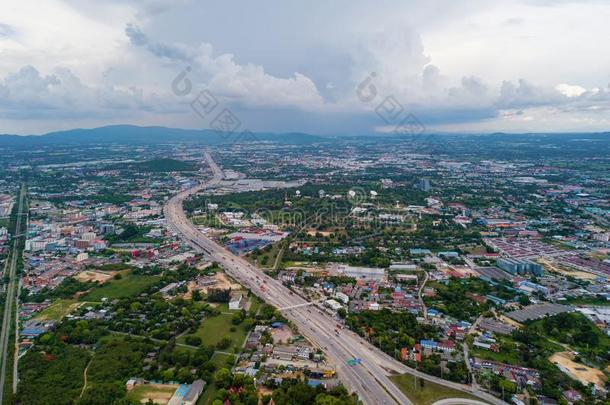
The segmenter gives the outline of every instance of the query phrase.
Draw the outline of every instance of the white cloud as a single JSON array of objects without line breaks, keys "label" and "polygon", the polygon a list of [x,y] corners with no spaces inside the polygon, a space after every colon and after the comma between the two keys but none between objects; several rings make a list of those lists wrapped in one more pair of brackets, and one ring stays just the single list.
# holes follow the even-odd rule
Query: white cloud
[{"label": "white cloud", "polygon": [[376,73],[374,84],[379,94],[378,102],[391,95],[432,129],[511,130],[527,124],[533,129],[550,131],[576,127],[605,129],[610,108],[610,58],[601,39],[610,35],[606,17],[610,12],[610,3],[519,0],[505,3],[478,0],[466,2],[443,0],[400,3],[381,0],[374,5],[344,0],[312,6],[290,1],[280,4],[266,0],[227,4],[164,0],[135,0],[96,2],[81,0],[48,0],[39,4],[9,0],[0,17],[0,125],[7,131],[24,132],[26,125],[44,129],[108,122],[112,119],[146,125],[153,118],[155,123],[190,127],[203,125],[196,116],[188,118],[188,101],[171,93],[171,80],[187,66],[192,66],[191,79],[197,88],[204,87],[249,117],[251,128],[274,130],[299,129],[297,124],[322,118],[318,130],[347,128],[367,132],[381,125],[373,111],[377,104],[360,102],[355,87],[372,72]]},{"label": "white cloud", "polygon": [[587,91],[586,89],[580,86],[576,85],[571,85],[563,83],[556,85],[555,89],[565,96],[570,98],[575,97],[581,96],[583,94]]},{"label": "white cloud", "polygon": [[152,110],[160,111],[164,110],[162,103],[154,94],[146,97],[141,89],[135,88],[120,88],[112,86],[94,87],[83,84],[80,79],[69,70],[64,68],[55,69],[52,73],[44,75],[32,66],[25,66],[17,72],[10,74],[0,82],[0,117],[20,119],[83,117],[94,115],[112,116],[113,114],[123,115],[130,110]]},{"label": "white cloud", "polygon": [[311,79],[301,73],[295,72],[292,77],[282,78],[267,74],[262,66],[249,63],[241,65],[236,62],[233,55],[227,53],[214,56],[212,44],[202,43],[194,47],[179,43],[172,44],[152,41],[136,25],[128,24],[126,28],[126,34],[134,46],[146,48],[149,52],[160,59],[191,64],[196,69],[194,74],[201,73],[204,78],[203,86],[210,90],[213,94],[233,100],[243,104],[254,106],[268,106],[295,107],[305,109],[317,109],[323,106],[323,99],[319,94],[315,84]]}]

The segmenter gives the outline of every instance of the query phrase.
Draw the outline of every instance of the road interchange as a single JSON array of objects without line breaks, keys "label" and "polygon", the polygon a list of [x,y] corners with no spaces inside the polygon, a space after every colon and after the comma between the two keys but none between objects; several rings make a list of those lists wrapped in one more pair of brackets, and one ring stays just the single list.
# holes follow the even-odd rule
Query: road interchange
[{"label": "road interchange", "polygon": [[[294,293],[280,282],[267,275],[261,270],[245,260],[233,254],[198,230],[187,218],[183,208],[183,201],[191,195],[210,188],[221,182],[223,178],[223,172],[213,160],[208,151],[204,156],[213,174],[212,179],[175,195],[163,208],[167,227],[195,249],[203,253],[211,260],[216,262],[229,274],[266,302],[278,308],[287,308],[281,313],[297,327],[301,333],[321,348],[336,366],[339,377],[348,390],[355,392],[365,404],[413,404],[406,396],[390,379],[390,375],[408,373],[417,377],[475,395],[488,402],[495,404],[505,403],[486,393],[473,389],[469,386],[451,382],[419,372],[392,358],[353,332],[348,330],[338,328],[335,320],[315,305],[307,305],[308,301]],[[360,365],[348,366],[347,361],[355,358],[363,359]]]}]

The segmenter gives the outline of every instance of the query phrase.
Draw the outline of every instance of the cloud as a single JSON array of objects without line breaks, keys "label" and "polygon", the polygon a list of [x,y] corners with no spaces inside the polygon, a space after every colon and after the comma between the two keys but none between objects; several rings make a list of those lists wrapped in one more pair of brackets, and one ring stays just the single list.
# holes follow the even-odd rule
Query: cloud
[{"label": "cloud", "polygon": [[555,89],[565,96],[569,98],[581,96],[583,94],[587,91],[586,89],[580,86],[576,85],[571,85],[563,83],[556,85]]},{"label": "cloud", "polygon": [[[280,131],[305,129],[316,132],[366,132],[383,125],[373,110],[385,97],[392,96],[409,112],[415,114],[429,129],[502,130],[526,123],[533,130],[563,130],[567,128],[606,128],[610,101],[607,72],[610,68],[610,56],[599,39],[610,35],[606,18],[610,5],[598,2],[520,0],[506,3],[415,0],[403,3],[381,0],[373,8],[363,3],[344,0],[312,6],[290,1],[280,4],[267,0],[255,3],[204,3],[185,0],[109,0],[101,3],[82,0],[47,0],[34,9],[16,0],[10,2],[0,21],[0,125],[19,129],[35,121],[39,128],[76,125],[80,118],[103,121],[111,119],[146,124],[141,114],[149,112],[155,123],[191,127],[205,126],[196,115],[181,121],[175,117],[189,111],[189,98],[172,94],[171,81],[189,65],[194,92],[205,88],[237,112],[250,129]],[[365,104],[356,96],[356,87],[373,72],[378,99]],[[10,124],[7,117],[21,120]]]},{"label": "cloud", "polygon": [[194,74],[202,74],[204,81],[200,85],[208,89],[214,94],[246,105],[257,106],[270,106],[293,107],[304,109],[317,109],[323,107],[324,101],[320,95],[314,82],[306,76],[298,72],[294,72],[292,77],[283,78],[267,74],[262,66],[249,63],[241,65],[236,62],[233,55],[228,53],[215,56],[212,45],[207,43],[202,43],[195,47],[177,43],[172,44],[152,41],[135,24],[128,24],[125,31],[132,44],[146,49],[157,58],[178,62],[186,62],[193,65],[196,70]]},{"label": "cloud", "polygon": [[151,42],[146,34],[145,34],[135,25],[130,23],[125,27],[125,32],[131,43],[135,46],[140,47],[144,47],[155,56],[175,61],[192,62],[197,55],[195,51],[186,46],[178,44],[168,44]]},{"label": "cloud", "polygon": [[68,69],[62,68],[55,69],[53,73],[44,75],[32,66],[25,66],[18,71],[10,74],[0,81],[0,116],[4,118],[26,119],[47,118],[52,117],[57,119],[73,117],[100,116],[109,116],[115,114],[123,115],[129,111],[148,110],[164,111],[163,104],[154,94],[146,97],[141,89],[133,88],[122,89],[112,86],[105,86],[95,87],[86,85]]},{"label": "cloud", "polygon": [[10,37],[14,36],[16,32],[13,27],[7,24],[1,23],[0,24],[0,38],[5,37]]}]

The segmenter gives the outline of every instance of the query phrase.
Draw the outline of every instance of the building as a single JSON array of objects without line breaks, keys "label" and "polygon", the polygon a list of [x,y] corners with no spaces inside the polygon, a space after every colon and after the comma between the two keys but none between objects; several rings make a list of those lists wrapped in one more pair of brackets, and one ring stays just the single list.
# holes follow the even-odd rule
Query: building
[{"label": "building", "polygon": [[180,384],[168,402],[167,405],[181,405],[185,402],[183,402],[185,395],[189,392],[190,388],[189,385],[185,384]]},{"label": "building", "polygon": [[348,277],[358,279],[380,281],[384,281],[386,272],[384,268],[378,268],[358,267],[343,265],[338,265],[338,272]]},{"label": "building", "polygon": [[298,350],[296,347],[290,346],[275,346],[273,350],[273,355],[278,358],[284,360],[292,360],[293,357],[298,355]]},{"label": "building", "polygon": [[431,190],[432,187],[431,186],[430,180],[426,178],[423,178],[419,180],[416,187],[421,191],[427,192]]},{"label": "building", "polygon": [[127,391],[131,391],[135,386],[137,384],[137,380],[132,378],[133,379],[129,379],[126,384],[126,389]]},{"label": "building", "polygon": [[232,296],[230,301],[229,304],[229,310],[237,310],[241,309],[242,306],[243,296],[241,293],[237,293]]},{"label": "building", "polygon": [[299,358],[307,360],[310,358],[311,349],[309,347],[305,346],[297,346],[296,350],[297,348],[296,354]]},{"label": "building", "polygon": [[545,295],[546,295],[550,292],[548,288],[538,284],[530,282],[530,281],[525,280],[520,282],[519,281],[518,288],[519,290],[523,291],[528,294],[530,294],[536,292],[540,292]]},{"label": "building", "polygon": [[516,259],[510,258],[499,258],[496,263],[498,267],[507,272],[514,275],[517,274],[525,275],[526,274],[531,274],[535,276],[540,276],[544,275],[544,270],[543,266],[537,263],[527,260]]},{"label": "building", "polygon": [[420,343],[421,347],[425,349],[429,349],[433,351],[452,352],[454,349],[454,342],[450,340],[445,341],[441,342],[437,342],[433,340],[421,340]]},{"label": "building", "polygon": [[330,307],[331,309],[335,311],[336,311],[343,307],[342,306],[340,303],[333,299],[330,299],[325,301],[326,306]]},{"label": "building", "polygon": [[184,396],[182,401],[182,405],[195,405],[199,397],[203,391],[206,384],[206,382],[200,379],[193,382],[190,386],[188,391]]},{"label": "building", "polygon": [[417,266],[416,264],[408,263],[394,263],[390,265],[389,270],[392,271],[415,271],[417,270]]},{"label": "building", "polygon": [[349,300],[349,296],[341,292],[336,292],[335,297],[336,298],[345,304],[348,304]]},{"label": "building", "polygon": [[76,257],[76,261],[78,262],[82,262],[88,259],[88,253],[84,252],[80,252]]}]

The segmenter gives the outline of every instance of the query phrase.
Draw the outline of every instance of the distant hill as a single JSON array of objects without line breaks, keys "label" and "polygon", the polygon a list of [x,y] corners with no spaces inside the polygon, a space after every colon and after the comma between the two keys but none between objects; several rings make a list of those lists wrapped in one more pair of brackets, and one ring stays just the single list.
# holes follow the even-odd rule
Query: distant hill
[{"label": "distant hill", "polygon": [[195,130],[159,127],[144,127],[128,125],[114,125],[90,129],[77,129],[54,132],[42,135],[0,135],[0,147],[6,146],[23,147],[42,145],[77,144],[107,144],[111,143],[126,144],[158,144],[178,142],[189,142],[212,145],[227,143],[257,141],[265,141],[279,143],[296,144],[322,142],[330,140],[330,138],[300,133],[275,134],[271,133],[254,133],[251,137],[242,136],[238,133],[231,134],[218,132],[213,130]]},{"label": "distant hill", "polygon": [[200,145],[216,145],[236,143],[267,142],[292,145],[337,142],[370,142],[377,143],[382,141],[388,143],[410,141],[415,143],[448,144],[457,140],[461,142],[470,141],[478,145],[492,143],[498,145],[504,142],[524,142],[534,144],[552,143],[563,144],[570,141],[588,139],[607,142],[610,137],[610,133],[512,133],[470,134],[428,133],[411,135],[390,133],[362,134],[348,134],[332,136],[315,135],[297,132],[283,133],[255,133],[245,136],[238,132],[233,134],[223,133],[208,129],[196,130],[161,127],[145,127],[129,125],[115,125],[89,129],[77,129],[54,132],[42,135],[0,135],[0,147],[13,147],[24,148],[49,145],[118,144],[145,144],[196,143]]}]

